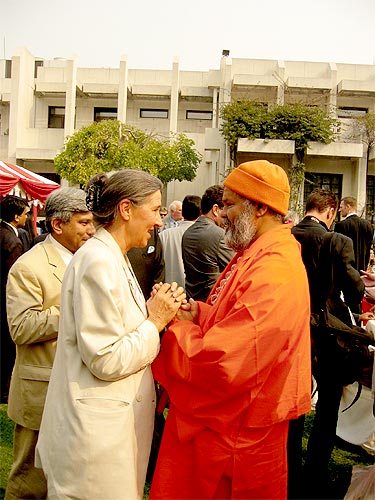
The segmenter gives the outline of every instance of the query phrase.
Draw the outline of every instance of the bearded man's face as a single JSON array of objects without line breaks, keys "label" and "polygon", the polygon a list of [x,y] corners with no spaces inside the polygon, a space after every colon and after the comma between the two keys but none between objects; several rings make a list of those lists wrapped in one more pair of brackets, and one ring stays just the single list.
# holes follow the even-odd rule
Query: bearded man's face
[{"label": "bearded man's face", "polygon": [[247,249],[254,238],[257,228],[256,224],[255,209],[254,203],[238,195],[229,189],[228,188],[224,188],[223,198],[224,206],[222,217],[223,217],[224,226],[226,230],[225,241],[228,246],[237,252],[243,253]]}]

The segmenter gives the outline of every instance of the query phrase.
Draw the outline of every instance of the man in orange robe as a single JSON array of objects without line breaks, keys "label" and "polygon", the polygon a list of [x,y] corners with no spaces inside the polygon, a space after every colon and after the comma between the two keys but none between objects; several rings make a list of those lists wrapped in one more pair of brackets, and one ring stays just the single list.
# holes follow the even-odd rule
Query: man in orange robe
[{"label": "man in orange robe", "polygon": [[287,438],[289,421],[310,410],[311,382],[309,321],[310,316],[308,283],[298,244],[291,234],[290,226],[282,223],[289,201],[289,182],[281,167],[262,160],[243,163],[225,179],[223,216],[226,223],[226,243],[237,252],[222,274],[205,303],[190,301],[189,306],[180,312],[163,337],[160,353],[153,364],[153,375],[169,393],[170,406],[149,499],[284,499],[287,494]]}]

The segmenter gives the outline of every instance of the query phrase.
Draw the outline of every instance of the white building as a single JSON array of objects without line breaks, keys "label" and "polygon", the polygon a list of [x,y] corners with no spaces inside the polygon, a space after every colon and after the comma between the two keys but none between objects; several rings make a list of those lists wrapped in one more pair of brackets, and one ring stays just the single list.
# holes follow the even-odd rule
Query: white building
[{"label": "white building", "polygon": [[[375,209],[375,151],[369,151],[369,166],[366,184],[367,148],[358,137],[353,137],[351,117],[375,111],[375,65],[340,64],[316,62],[239,59],[222,56],[217,68],[204,71],[180,71],[178,60],[171,62],[171,70],[140,70],[128,68],[126,57],[121,60],[118,68],[79,68],[75,59],[40,60],[22,48],[9,60],[0,60],[0,160],[21,165],[39,174],[56,179],[53,159],[62,149],[65,139],[81,127],[105,118],[114,118],[145,130],[161,133],[182,132],[195,141],[196,147],[204,157],[193,182],[171,182],[163,198],[166,204],[187,194],[201,195],[208,186],[222,181],[224,172],[230,164],[228,148],[220,132],[220,106],[234,99],[246,98],[259,100],[265,104],[301,102],[335,110],[343,126],[338,141],[327,145],[311,143],[306,156],[306,171],[317,185],[334,189],[339,196],[355,196],[361,209],[365,204],[367,184],[367,208],[369,213]],[[293,163],[294,141],[240,139],[238,145],[237,156],[239,161],[263,158],[279,164],[287,169]]]}]

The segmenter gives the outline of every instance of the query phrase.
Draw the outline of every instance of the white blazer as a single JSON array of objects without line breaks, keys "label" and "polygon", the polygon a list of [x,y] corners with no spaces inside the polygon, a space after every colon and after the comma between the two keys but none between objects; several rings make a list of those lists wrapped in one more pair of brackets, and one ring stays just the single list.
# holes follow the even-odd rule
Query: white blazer
[{"label": "white blazer", "polygon": [[49,499],[79,498],[83,499],[130,500],[142,499],[153,430],[155,403],[154,383],[150,365],[158,353],[160,345],[158,329],[147,318],[147,311],[142,293],[132,273],[128,260],[123,256],[117,243],[105,229],[101,229],[77,251],[67,269],[63,280],[58,343],[36,450],[36,465],[42,468],[47,478]]}]

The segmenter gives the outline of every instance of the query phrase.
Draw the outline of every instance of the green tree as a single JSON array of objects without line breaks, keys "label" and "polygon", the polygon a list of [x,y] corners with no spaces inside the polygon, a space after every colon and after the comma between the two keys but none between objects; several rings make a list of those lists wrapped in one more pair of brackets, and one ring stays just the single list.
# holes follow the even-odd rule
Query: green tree
[{"label": "green tree", "polygon": [[366,144],[368,148],[368,153],[371,148],[375,146],[375,112],[369,112],[362,116],[355,118],[355,127],[359,133],[360,137],[364,144]]},{"label": "green tree", "polygon": [[229,145],[231,159],[235,162],[238,138],[246,138],[251,140],[259,138],[265,138],[265,130],[267,122],[267,107],[257,101],[251,100],[243,100],[229,103],[223,106],[220,111],[220,115],[222,119],[222,125],[220,130]]},{"label": "green tree", "polygon": [[338,125],[338,121],[321,108],[308,106],[300,103],[295,104],[279,105],[270,110],[267,122],[266,133],[270,139],[294,140],[296,157],[299,162],[303,162],[309,141],[313,141],[328,144],[334,140]]},{"label": "green tree", "polygon": [[288,173],[291,185],[291,204],[293,209],[299,209],[298,203],[301,188],[303,184],[305,168],[304,160],[309,140],[324,143],[332,142],[339,127],[339,122],[327,112],[318,107],[306,105],[302,103],[280,105],[276,105],[268,110],[265,106],[256,101],[245,100],[227,104],[221,110],[222,125],[221,131],[229,145],[232,159],[236,165],[236,151],[239,138],[258,139],[272,139],[291,140],[295,141],[296,160]]},{"label": "green tree", "polygon": [[115,120],[106,120],[99,122],[95,122],[88,126],[84,127],[68,138],[63,151],[55,157],[54,162],[57,173],[73,184],[85,185],[92,175],[98,172],[106,172],[117,169],[126,168],[132,168],[146,171],[156,176],[165,184],[173,180],[193,180],[202,157],[194,148],[194,141],[183,134],[177,134],[168,138],[148,133]]}]

